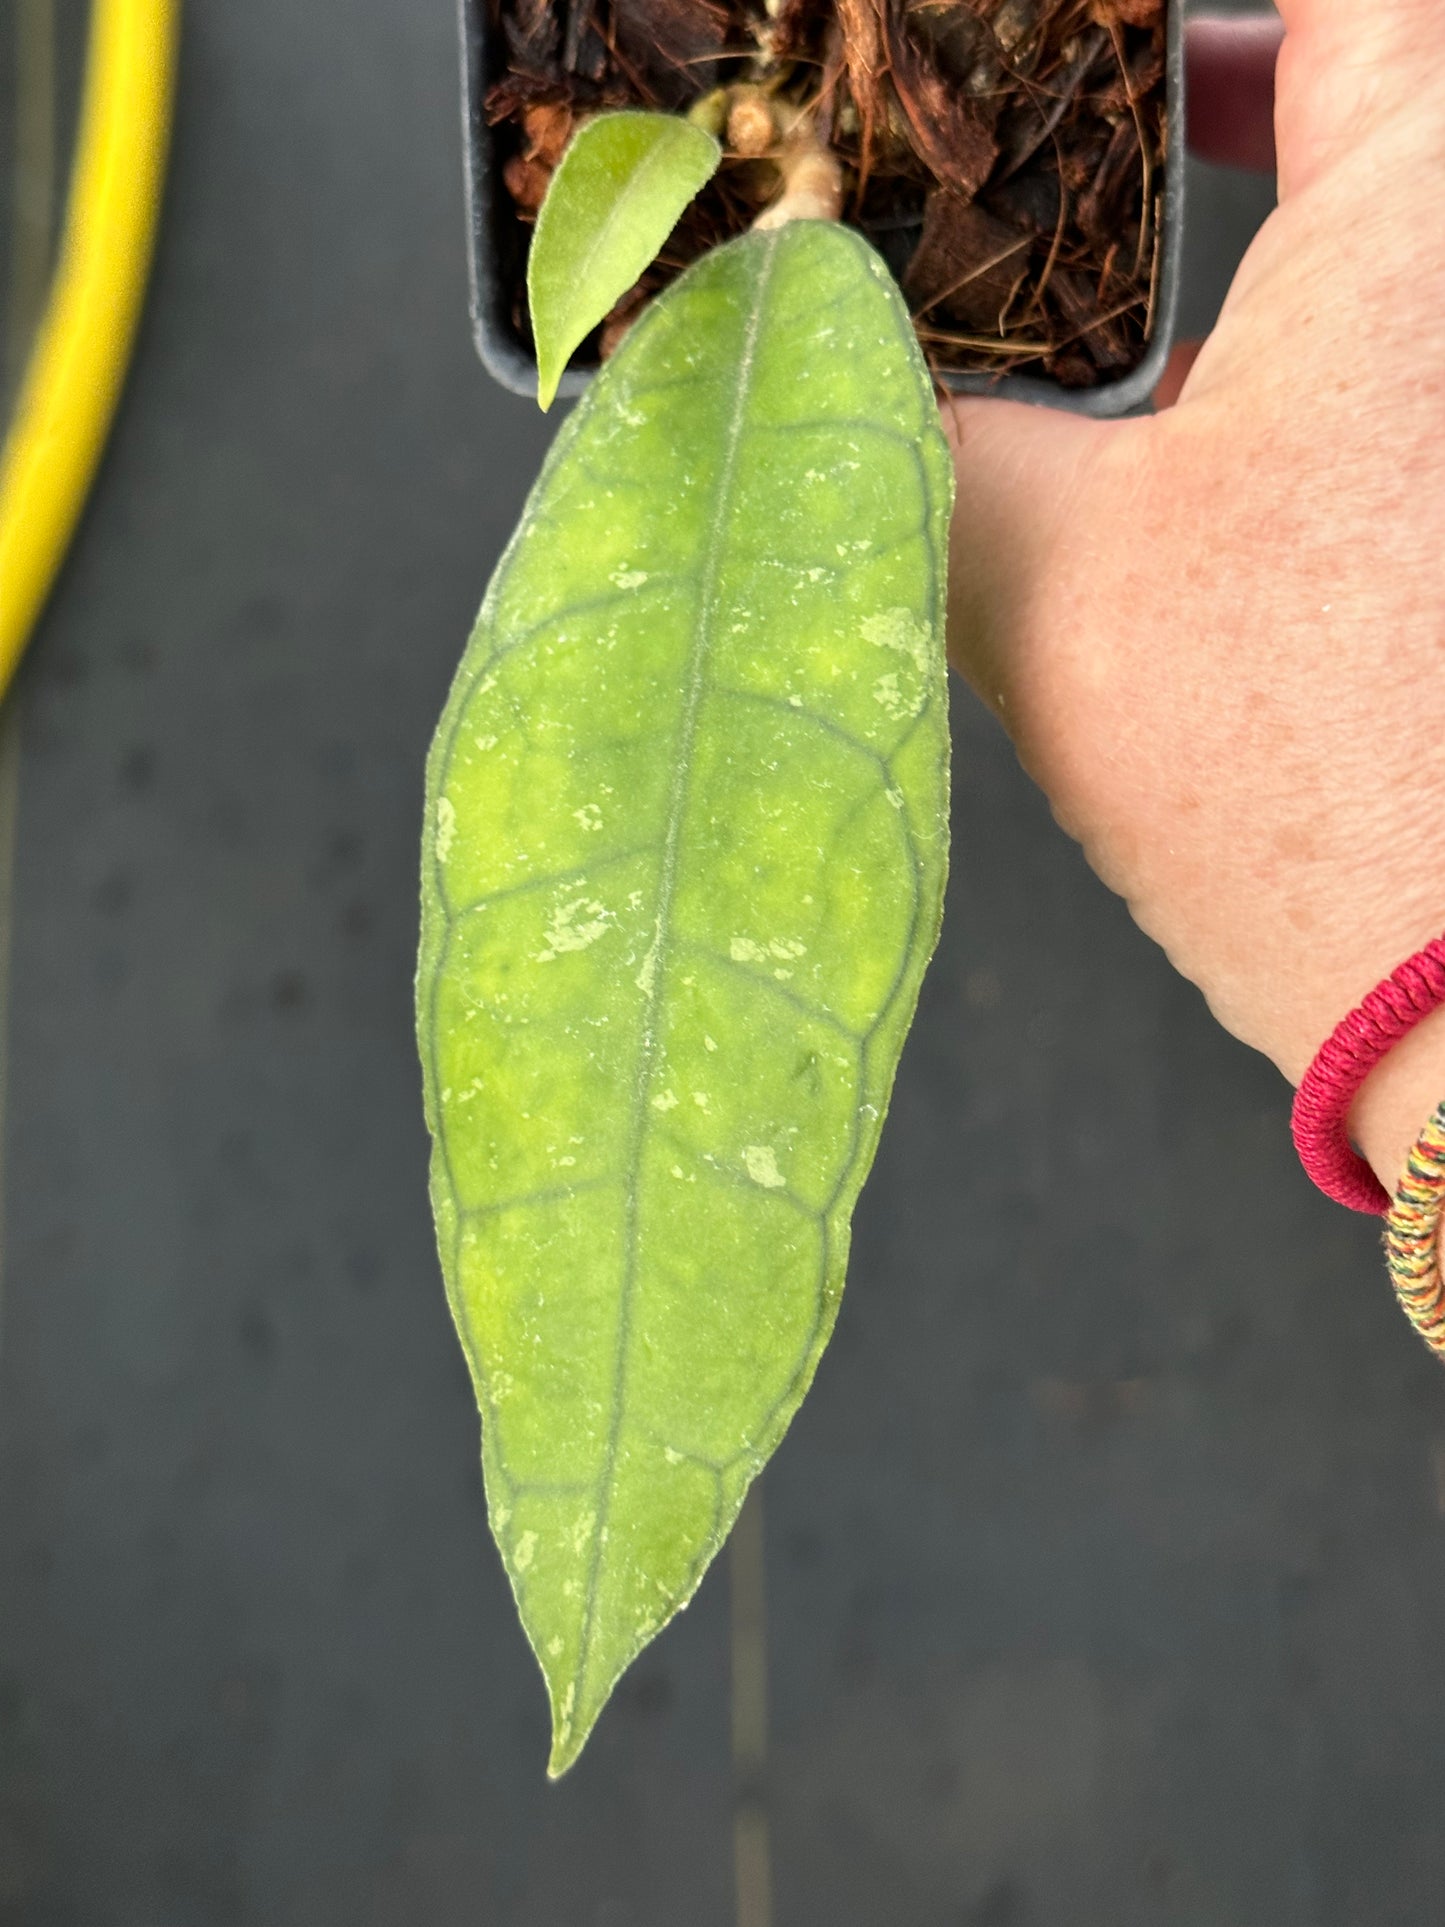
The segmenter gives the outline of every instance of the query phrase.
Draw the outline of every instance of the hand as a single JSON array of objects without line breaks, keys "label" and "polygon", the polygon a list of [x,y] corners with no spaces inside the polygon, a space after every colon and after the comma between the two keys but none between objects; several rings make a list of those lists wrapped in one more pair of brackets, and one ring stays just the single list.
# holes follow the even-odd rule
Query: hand
[{"label": "hand", "polygon": [[[989,399],[956,400],[945,407],[960,484],[951,555],[950,653],[1001,719],[1065,829],[1227,1026],[1297,1081],[1334,1024],[1403,959],[1445,929],[1445,586],[1445,243],[1440,210],[1445,161],[1445,0],[1285,0],[1275,106],[1280,204],[1249,249],[1210,340],[1175,360],[1155,417],[1110,425]],[[1215,158],[1268,155],[1261,114],[1230,121],[1228,99],[1265,101],[1278,27],[1216,22],[1195,25],[1190,50],[1192,113]],[[1445,1010],[1422,1023],[1371,1075],[1351,1115],[1352,1134],[1390,1191],[1421,1125],[1445,1093]]]}]

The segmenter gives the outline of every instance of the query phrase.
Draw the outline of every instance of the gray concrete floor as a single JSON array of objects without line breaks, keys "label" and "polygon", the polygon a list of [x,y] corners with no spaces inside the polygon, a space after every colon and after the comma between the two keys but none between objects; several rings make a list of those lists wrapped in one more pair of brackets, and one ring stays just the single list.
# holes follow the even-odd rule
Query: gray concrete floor
[{"label": "gray concrete floor", "polygon": [[[734,1921],[725,1572],[635,1670],[573,1777],[546,1787],[544,1699],[484,1527],[473,1408],[431,1251],[410,1005],[421,757],[472,612],[546,442],[542,421],[484,380],[466,332],[452,22],[446,0],[190,0],[167,226],[135,373],[92,509],[21,683],[21,813],[14,909],[4,1334],[0,1363],[0,1921],[7,1927],[715,1927]],[[765,1482],[775,1922],[794,1927],[1426,1927],[1445,1888],[1445,1681],[1433,1660],[1445,1589],[1445,1384],[1392,1305],[1370,1227],[1316,1197],[1292,1161],[1280,1079],[1225,1036],[1063,839],[989,720],[958,691],[956,856],[945,930],[859,1229],[842,1322],[813,1394]],[[1201,174],[1189,300],[1204,321],[1264,200],[1259,186]]]}]

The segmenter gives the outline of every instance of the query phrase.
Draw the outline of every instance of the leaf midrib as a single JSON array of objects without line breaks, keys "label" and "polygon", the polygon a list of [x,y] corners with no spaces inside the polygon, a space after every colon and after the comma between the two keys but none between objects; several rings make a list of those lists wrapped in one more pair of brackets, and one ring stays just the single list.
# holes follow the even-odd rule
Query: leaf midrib
[{"label": "leaf midrib", "polygon": [[599,1475],[582,1632],[576,1668],[577,1700],[573,1717],[580,1717],[596,1623],[597,1593],[623,1418],[633,1302],[637,1280],[637,1247],[641,1157],[647,1129],[647,1095],[656,1065],[658,1015],[661,1008],[682,825],[686,815],[725,526],[729,512],[738,455],[751,391],[761,319],[778,242],[774,233],[763,255],[745,336],[712,519],[711,538],[704,560],[686,694],[670,793],[653,940],[654,965],[646,999],[624,1178],[627,1184],[623,1264],[609,1431]]}]

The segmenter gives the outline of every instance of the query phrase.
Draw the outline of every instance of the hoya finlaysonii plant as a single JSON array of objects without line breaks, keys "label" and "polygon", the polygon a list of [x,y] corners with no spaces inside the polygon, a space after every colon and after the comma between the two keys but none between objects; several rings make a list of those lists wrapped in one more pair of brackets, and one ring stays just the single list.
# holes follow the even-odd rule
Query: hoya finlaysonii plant
[{"label": "hoya finlaysonii plant", "polygon": [[[477,1389],[490,1520],[552,1700],[554,1776],[574,1762],[622,1670],[692,1594],[809,1386],[840,1302],[855,1201],[873,1158],[902,1046],[939,925],[947,856],[948,764],[943,619],[951,466],[909,317],[883,261],[826,212],[806,146],[771,224],[707,253],[644,312],[563,427],[490,586],[439,727],[428,765],[418,1003],[437,1233],[452,1309]],[[544,404],[569,354],[646,266],[719,156],[706,130],[667,117],[622,112],[584,126],[555,176],[534,240],[528,279]]]}]

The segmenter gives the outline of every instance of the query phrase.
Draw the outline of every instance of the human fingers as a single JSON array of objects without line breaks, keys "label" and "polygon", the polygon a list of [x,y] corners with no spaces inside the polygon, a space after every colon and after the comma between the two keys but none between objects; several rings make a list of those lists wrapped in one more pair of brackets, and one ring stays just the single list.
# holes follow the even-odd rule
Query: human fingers
[{"label": "human fingers", "polygon": [[[988,399],[956,398],[944,410],[956,457],[959,508],[954,530],[951,646],[955,662],[1001,714],[1025,661],[1025,610],[1039,611],[1043,562],[1084,539],[1132,546],[1130,519],[1092,513],[1103,448],[1123,432],[1141,456],[1152,453],[1178,399],[1192,417],[1204,413],[1187,465],[1197,470],[1199,440],[1226,471],[1258,442],[1258,461],[1282,466],[1288,449],[1310,470],[1339,476],[1334,440],[1359,433],[1360,382],[1341,382],[1339,368],[1357,365],[1359,340],[1367,338],[1392,390],[1418,346],[1419,271],[1411,278],[1412,301],[1385,297],[1409,264],[1399,261],[1387,227],[1406,187],[1423,190],[1430,171],[1420,165],[1419,144],[1443,118],[1422,96],[1420,48],[1444,43],[1445,0],[1282,0],[1288,38],[1281,54],[1281,160],[1296,184],[1310,181],[1365,120],[1377,126],[1387,101],[1400,121],[1351,149],[1355,172],[1341,167],[1326,186],[1272,217],[1236,278],[1220,325],[1195,361],[1192,345],[1181,348],[1167,370],[1158,399],[1165,412],[1155,423],[1096,424]],[[1134,457],[1106,467],[1115,478],[1139,468]],[[1419,218],[1402,215],[1407,232],[1419,234]],[[1364,312],[1377,293],[1385,312]],[[1445,85],[1429,82],[1438,100]]]},{"label": "human fingers", "polygon": [[1049,409],[989,398],[958,396],[943,404],[942,421],[954,454],[956,497],[950,544],[948,628],[951,660],[1015,736],[1016,691],[1031,678],[1031,665],[1024,660],[1026,638],[1037,631],[1029,618],[1051,555],[1066,538],[1077,504],[1088,497],[1090,469],[1111,426]]},{"label": "human fingers", "polygon": [[[1003,639],[1018,628],[1014,615],[1029,568],[1066,515],[1070,498],[1076,496],[1090,455],[1107,432],[1075,420],[999,403],[964,399],[946,405],[944,414],[959,469],[952,624],[955,663],[997,710],[1007,705]],[[1273,109],[1274,69],[1284,28],[1275,16],[1263,18],[1207,17],[1190,23],[1186,45],[1190,146],[1210,160],[1272,168],[1274,161]],[[1154,397],[1156,408],[1168,408],[1177,400],[1202,345],[1193,341],[1176,347]]]},{"label": "human fingers", "polygon": [[1278,0],[1285,34],[1277,65],[1275,120],[1280,200],[1284,202],[1331,168],[1349,168],[1361,147],[1376,140],[1394,121],[1409,127],[1417,121],[1413,109],[1421,89],[1429,87],[1438,73],[1438,52],[1445,38],[1445,0]]}]

